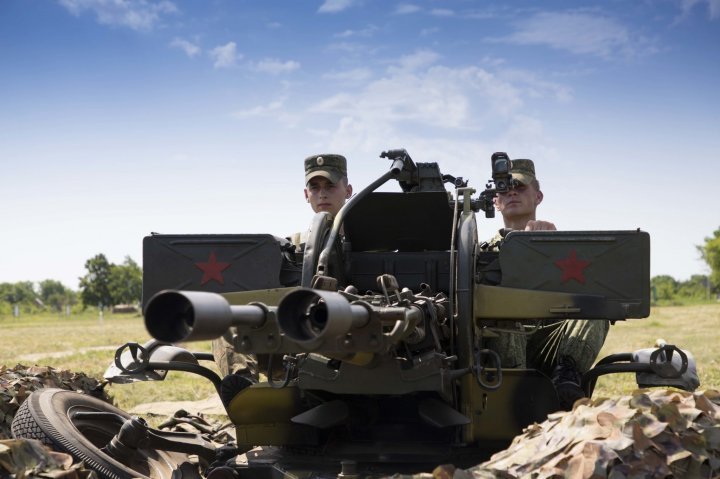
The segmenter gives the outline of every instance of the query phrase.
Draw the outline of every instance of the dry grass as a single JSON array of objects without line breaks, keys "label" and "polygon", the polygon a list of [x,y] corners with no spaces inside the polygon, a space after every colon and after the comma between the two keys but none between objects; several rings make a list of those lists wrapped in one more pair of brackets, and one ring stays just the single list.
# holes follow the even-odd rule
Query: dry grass
[{"label": "dry grass", "polygon": [[[720,363],[716,349],[720,338],[720,303],[688,306],[670,306],[653,308],[649,318],[619,322],[611,328],[600,356],[604,356],[611,353],[630,352],[640,349],[652,347],[658,338],[662,338],[669,344],[674,344],[682,349],[689,350],[695,358],[702,389],[720,389]],[[603,376],[598,381],[594,396],[611,396],[630,393],[636,388],[633,374]]]},{"label": "dry grass", "polygon": [[[114,348],[129,341],[143,343],[149,339],[140,316],[108,315],[100,322],[97,313],[88,313],[67,318],[50,315],[39,315],[16,318],[0,316],[0,365],[33,364],[83,372],[99,379],[114,358]],[[658,337],[693,353],[697,361],[702,389],[720,388],[720,366],[716,349],[720,333],[720,303],[678,307],[674,306],[654,308],[650,318],[617,323],[612,327],[601,356],[612,353],[632,351],[652,346]],[[188,400],[205,399],[215,392],[208,380],[184,373],[171,372],[163,383],[141,383],[111,386],[108,391],[120,408],[129,409],[137,404],[162,400]],[[600,377],[594,396],[611,396],[631,393],[635,388],[633,374]],[[210,351],[209,341],[191,345],[194,351]]]},{"label": "dry grass", "polygon": [[[105,315],[101,321],[97,313],[89,312],[76,316],[66,317],[43,314],[16,318],[0,316],[0,365],[11,367],[17,364],[46,366],[80,372],[100,379],[114,358],[115,349],[124,343],[132,341],[142,344],[150,339],[144,327],[142,317],[138,315]],[[185,373],[171,372],[162,384],[151,382],[122,385],[111,385],[107,390],[121,409],[129,409],[138,404],[157,401],[205,399],[216,391],[211,383],[205,379]],[[209,341],[192,344],[192,351],[210,351]],[[213,363],[204,365],[214,367]]]}]

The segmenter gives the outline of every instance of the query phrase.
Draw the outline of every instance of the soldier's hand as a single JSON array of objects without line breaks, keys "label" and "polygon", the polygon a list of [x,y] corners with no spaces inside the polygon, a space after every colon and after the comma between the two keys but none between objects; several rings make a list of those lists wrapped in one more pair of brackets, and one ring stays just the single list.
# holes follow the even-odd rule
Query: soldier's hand
[{"label": "soldier's hand", "polygon": [[546,221],[538,220],[529,220],[526,225],[525,231],[540,231],[544,230],[549,231],[553,231],[557,230],[554,223]]}]

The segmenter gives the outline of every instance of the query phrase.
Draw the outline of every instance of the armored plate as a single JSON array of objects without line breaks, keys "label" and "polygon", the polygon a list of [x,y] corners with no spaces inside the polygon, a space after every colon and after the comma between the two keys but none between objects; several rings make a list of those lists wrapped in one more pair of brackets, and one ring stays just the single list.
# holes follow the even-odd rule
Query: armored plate
[{"label": "armored plate", "polygon": [[453,219],[453,211],[450,205],[447,192],[442,191],[404,193],[372,192],[355,205],[348,213],[344,223],[346,238],[352,245],[353,251],[444,251],[450,248]]},{"label": "armored plate", "polygon": [[650,308],[649,234],[639,230],[625,231],[568,231],[510,232],[500,248],[499,260],[503,278],[499,286],[477,286],[475,298],[477,318],[547,318],[622,319],[648,317]]},{"label": "armored plate", "polygon": [[143,310],[148,300],[156,293],[165,289],[215,292],[220,293],[236,291],[277,288],[281,286],[280,280],[282,257],[279,243],[274,236],[265,234],[220,234],[216,235],[153,235],[145,237],[143,241]]}]

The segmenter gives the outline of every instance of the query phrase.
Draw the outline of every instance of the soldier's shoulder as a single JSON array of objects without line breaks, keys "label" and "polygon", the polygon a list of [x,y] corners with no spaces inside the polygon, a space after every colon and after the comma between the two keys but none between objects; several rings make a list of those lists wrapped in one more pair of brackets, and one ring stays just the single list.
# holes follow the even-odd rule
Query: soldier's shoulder
[{"label": "soldier's shoulder", "polygon": [[504,237],[500,229],[492,238],[482,243],[481,244],[481,248],[485,251],[495,251],[495,252],[499,251],[500,245],[502,244]]}]

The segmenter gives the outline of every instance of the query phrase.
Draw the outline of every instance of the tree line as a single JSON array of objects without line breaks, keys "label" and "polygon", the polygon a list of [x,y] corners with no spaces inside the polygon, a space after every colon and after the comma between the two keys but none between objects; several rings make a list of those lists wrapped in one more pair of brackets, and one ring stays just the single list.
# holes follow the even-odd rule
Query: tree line
[{"label": "tree line", "polygon": [[[142,294],[142,269],[131,257],[127,256],[122,264],[114,264],[108,261],[104,254],[98,254],[85,262],[87,272],[79,281],[79,292],[66,287],[57,280],[47,279],[36,284],[30,281],[11,283],[0,283],[0,315],[11,314],[16,307],[25,312],[35,312],[48,309],[59,312],[76,307],[109,307],[120,304],[140,304]],[[661,275],[651,278],[652,302],[676,302],[704,300],[715,298],[720,292],[720,227],[709,237],[705,238],[704,244],[696,247],[701,257],[710,267],[711,275],[693,275],[688,281],[679,281],[668,275]]]},{"label": "tree line", "polygon": [[51,311],[63,313],[71,309],[93,307],[107,308],[121,304],[136,305],[140,303],[142,294],[142,268],[128,255],[120,265],[109,262],[104,254],[99,254],[85,261],[86,274],[79,279],[79,291],[72,290],[56,280],[48,279],[39,282],[25,281],[13,283],[0,283],[0,315],[8,315],[20,311],[24,313],[33,313],[41,311]]},{"label": "tree line", "polygon": [[713,232],[712,236],[706,237],[703,244],[696,247],[701,258],[706,262],[710,269],[710,275],[694,275],[687,281],[680,282],[668,275],[655,276],[651,280],[651,285],[654,301],[663,301],[676,302],[686,300],[699,300],[717,298],[720,293],[720,228]]},{"label": "tree line", "polygon": [[703,275],[693,275],[688,281],[677,281],[672,276],[666,275],[659,275],[651,278],[651,285],[652,299],[654,303],[660,302],[681,303],[688,300],[695,301],[711,299],[715,297],[717,293],[717,288],[712,285],[709,276]]}]

